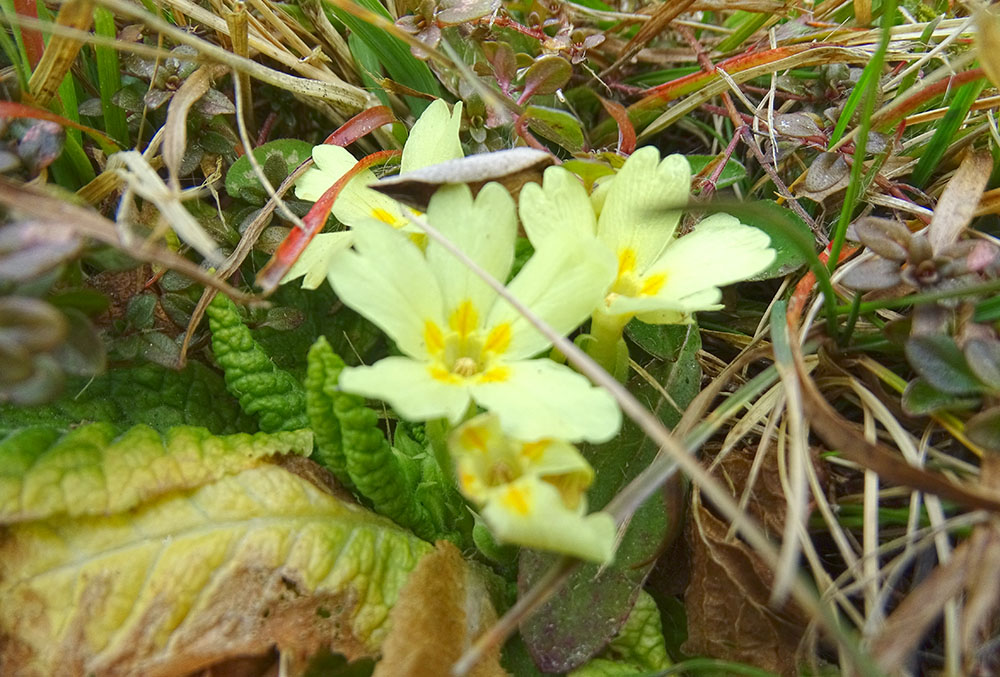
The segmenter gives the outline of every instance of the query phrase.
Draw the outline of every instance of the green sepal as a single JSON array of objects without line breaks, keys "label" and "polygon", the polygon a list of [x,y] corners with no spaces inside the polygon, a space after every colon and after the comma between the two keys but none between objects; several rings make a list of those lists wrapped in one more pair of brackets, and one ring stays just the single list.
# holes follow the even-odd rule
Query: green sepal
[{"label": "green sepal", "polygon": [[236,307],[227,297],[218,293],[206,310],[212,334],[212,344],[216,359],[224,371],[227,389],[238,399],[244,412],[257,417],[260,429],[265,432],[294,430],[307,427],[305,391],[292,375],[278,368],[251,335],[250,331],[242,322]]}]

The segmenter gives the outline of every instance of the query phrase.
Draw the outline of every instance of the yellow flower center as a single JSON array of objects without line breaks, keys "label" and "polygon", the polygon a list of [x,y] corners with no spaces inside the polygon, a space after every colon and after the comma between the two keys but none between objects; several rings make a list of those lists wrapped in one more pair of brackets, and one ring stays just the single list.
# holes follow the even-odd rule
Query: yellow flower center
[{"label": "yellow flower center", "polygon": [[616,295],[631,297],[651,296],[657,294],[665,284],[667,277],[663,272],[644,276],[636,272],[636,251],[626,247],[618,252],[618,270],[616,279],[613,284],[608,296],[609,302]]},{"label": "yellow flower center", "polygon": [[389,225],[398,228],[405,225],[406,221],[386,210],[378,207],[373,208],[371,213],[372,217]]},{"label": "yellow flower center", "polygon": [[429,369],[432,377],[437,380],[456,385],[472,380],[478,383],[486,383],[504,381],[509,377],[509,368],[495,363],[510,345],[511,332],[509,323],[503,323],[487,331],[480,327],[480,312],[470,300],[464,300],[449,315],[447,329],[442,328],[433,321],[425,321],[424,338],[428,351],[434,359]]}]

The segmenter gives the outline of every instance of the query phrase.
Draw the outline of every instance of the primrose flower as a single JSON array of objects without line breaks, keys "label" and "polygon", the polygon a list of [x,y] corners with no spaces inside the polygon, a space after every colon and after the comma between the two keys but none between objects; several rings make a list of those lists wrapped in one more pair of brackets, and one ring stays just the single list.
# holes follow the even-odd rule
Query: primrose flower
[{"label": "primrose flower", "polygon": [[468,421],[455,430],[449,438],[449,449],[455,461],[459,488],[467,498],[481,508],[481,515],[499,540],[541,549],[555,551],[598,562],[608,562],[613,558],[616,529],[613,518],[607,513],[586,514],[585,490],[592,482],[595,472],[576,448],[563,440],[548,439],[526,442],[506,436],[502,431],[498,417],[493,414],[483,414]]},{"label": "primrose flower", "polygon": [[545,171],[543,185],[527,184],[520,193],[520,215],[526,231],[533,242],[553,238],[595,238],[617,259],[617,272],[592,320],[592,334],[611,351],[621,336],[622,328],[634,317],[651,324],[687,323],[695,311],[721,309],[721,286],[747,278],[765,269],[775,258],[768,235],[726,214],[714,214],[703,220],[687,236],[675,237],[681,213],[677,206],[687,203],[691,174],[686,157],[674,154],[660,161],[658,150],[648,146],[635,152],[612,179],[598,187],[591,199],[578,179],[564,168],[552,167]]},{"label": "primrose flower", "polygon": [[[414,125],[403,148],[400,169],[402,174],[435,164],[463,157],[459,136],[463,103],[457,102],[451,112],[443,100],[437,99],[428,106]],[[344,225],[354,227],[359,221],[372,218],[419,235],[409,223],[401,205],[391,198],[367,187],[377,180],[373,172],[365,168],[344,186],[333,205],[332,215]],[[296,196],[304,200],[316,201],[338,180],[355,166],[357,159],[343,147],[329,144],[321,144],[313,148],[314,166],[305,172],[295,185]],[[335,253],[350,246],[351,234],[342,231],[317,235],[287,275],[284,282],[303,276],[302,288],[313,289],[319,286],[326,277],[330,260]]]},{"label": "primrose flower", "polygon": [[[461,262],[432,241],[423,253],[408,237],[383,223],[372,219],[356,224],[354,249],[338,252],[332,260],[328,279],[342,301],[371,320],[391,337],[404,355],[388,357],[370,366],[344,369],[339,382],[344,390],[388,401],[400,416],[413,421],[445,418],[457,424],[469,410],[472,402],[500,415],[506,432],[526,440],[550,437],[606,441],[618,431],[621,414],[612,398],[573,370],[547,359],[529,359],[549,347],[550,342]],[[508,286],[511,293],[559,332],[566,333],[578,326],[600,301],[614,275],[614,261],[605,251],[579,238],[562,246],[540,248]],[[437,190],[428,207],[428,220],[494,278],[505,281],[512,265],[517,225],[513,198],[498,184],[486,184],[474,201],[466,185],[449,185]]]}]

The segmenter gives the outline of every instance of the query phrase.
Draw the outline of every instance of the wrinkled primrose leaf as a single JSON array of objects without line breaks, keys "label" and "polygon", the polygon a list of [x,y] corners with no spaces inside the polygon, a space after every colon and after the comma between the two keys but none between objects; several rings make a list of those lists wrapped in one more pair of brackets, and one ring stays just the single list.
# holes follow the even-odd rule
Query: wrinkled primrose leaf
[{"label": "wrinkled primrose leaf", "polygon": [[162,436],[141,425],[117,437],[109,424],[93,424],[63,435],[49,428],[29,428],[0,440],[0,668],[5,675],[173,675],[194,673],[228,658],[265,654],[274,646],[290,660],[291,672],[322,647],[352,659],[376,654],[388,631],[387,615],[413,567],[431,546],[369,512],[332,494],[317,467],[301,457],[311,451],[312,437],[308,431],[216,437],[198,428],[177,428]]},{"label": "wrinkled primrose leaf", "polygon": [[0,436],[25,426],[42,425],[67,430],[87,421],[100,421],[110,423],[123,429],[139,423],[146,424],[161,432],[178,425],[193,425],[206,427],[216,434],[224,434],[257,430],[256,422],[240,411],[237,401],[227,393],[222,377],[199,362],[191,361],[184,370],[178,371],[151,364],[128,368],[119,367],[94,378],[80,378],[69,381],[64,395],[50,404],[36,407],[0,405]]}]

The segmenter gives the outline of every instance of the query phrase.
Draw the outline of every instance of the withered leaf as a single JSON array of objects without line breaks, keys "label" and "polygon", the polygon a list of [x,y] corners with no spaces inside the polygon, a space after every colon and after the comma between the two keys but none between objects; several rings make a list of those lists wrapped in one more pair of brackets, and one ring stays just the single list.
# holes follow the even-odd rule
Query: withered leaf
[{"label": "withered leaf", "polygon": [[987,152],[971,152],[963,161],[943,192],[935,208],[933,218],[926,234],[934,252],[939,252],[956,241],[971,221],[985,189],[993,167],[992,156]]},{"label": "withered leaf", "polygon": [[845,159],[838,153],[829,153],[821,153],[813,162],[808,171],[802,187],[797,193],[817,202],[820,202],[828,196],[846,187],[849,177],[849,168]]},{"label": "withered leaf", "polygon": [[285,453],[307,454],[312,447],[310,431],[273,434],[214,436],[199,428],[175,428],[164,437],[141,425],[118,437],[111,425],[93,424],[60,436],[57,431],[33,427],[0,440],[0,675],[84,677],[84,675],[166,677],[188,674],[235,657],[267,654],[275,645],[285,656],[289,674],[297,674],[310,656],[323,647],[352,658],[376,656],[388,630],[388,613],[411,571],[430,546],[387,521],[330,493],[327,482],[316,482],[318,467],[303,458],[291,463],[271,462]]},{"label": "withered leaf", "polygon": [[546,152],[528,148],[516,148],[495,152],[478,154],[441,163],[403,174],[397,177],[382,180],[369,186],[371,188],[422,211],[426,210],[432,195],[442,184],[463,183],[470,185],[474,194],[485,184],[494,181],[498,182],[514,194],[527,182],[540,182],[543,170],[554,163],[554,157]]},{"label": "withered leaf", "polygon": [[787,604],[781,609],[773,609],[769,604],[773,574],[757,554],[739,540],[727,540],[728,526],[702,505],[699,491],[695,488],[692,499],[692,518],[689,523],[688,532],[692,553],[692,577],[685,596],[685,606],[688,617],[688,639],[682,649],[689,655],[702,655],[749,664],[784,675],[798,675],[795,657],[797,647],[807,624],[807,619],[797,607]]},{"label": "withered leaf", "polygon": [[[450,674],[452,666],[477,637],[496,621],[496,615],[483,578],[464,561],[458,549],[448,541],[438,541],[436,550],[420,560],[410,576],[390,614],[391,629],[382,646],[382,658],[376,667],[372,677],[439,677]],[[499,665],[499,646],[491,651],[468,673],[470,677],[497,677],[508,674]]]}]

